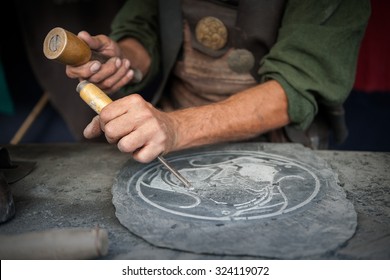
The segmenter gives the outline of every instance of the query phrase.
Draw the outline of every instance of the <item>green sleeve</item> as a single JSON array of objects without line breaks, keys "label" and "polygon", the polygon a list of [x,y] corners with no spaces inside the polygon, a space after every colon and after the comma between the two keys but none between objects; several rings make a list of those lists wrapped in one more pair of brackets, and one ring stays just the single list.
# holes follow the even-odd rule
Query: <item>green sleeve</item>
[{"label": "green sleeve", "polygon": [[143,45],[150,55],[152,62],[148,75],[144,77],[143,81],[137,84],[130,84],[122,89],[122,92],[129,93],[138,92],[147,86],[156,76],[158,72],[160,63],[158,21],[158,2],[154,0],[127,0],[114,19],[111,25],[111,30],[110,38],[116,41],[126,37],[131,37],[136,39]]},{"label": "green sleeve", "polygon": [[308,128],[318,110],[318,103],[323,103],[327,105],[336,105],[341,104],[345,101],[353,86],[360,43],[364,33],[371,10],[369,0],[291,0],[286,3],[286,8],[278,35],[277,41],[268,54],[261,60],[259,73],[263,81],[273,79],[278,81],[285,90],[288,100],[288,112],[292,124],[302,129]]}]

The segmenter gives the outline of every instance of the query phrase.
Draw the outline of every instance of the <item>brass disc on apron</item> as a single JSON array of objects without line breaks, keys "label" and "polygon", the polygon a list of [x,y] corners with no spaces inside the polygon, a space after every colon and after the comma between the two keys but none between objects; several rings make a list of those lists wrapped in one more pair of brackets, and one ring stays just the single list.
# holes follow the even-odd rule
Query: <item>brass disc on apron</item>
[{"label": "brass disc on apron", "polygon": [[213,17],[204,17],[197,23],[195,31],[196,39],[204,46],[213,50],[218,50],[222,48],[226,45],[228,36],[228,32],[226,27],[222,21],[217,18]]}]

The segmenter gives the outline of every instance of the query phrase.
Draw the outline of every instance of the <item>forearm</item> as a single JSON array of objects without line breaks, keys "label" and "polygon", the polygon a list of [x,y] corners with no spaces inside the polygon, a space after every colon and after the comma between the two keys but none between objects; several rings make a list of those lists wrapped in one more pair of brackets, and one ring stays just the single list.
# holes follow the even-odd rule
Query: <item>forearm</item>
[{"label": "forearm", "polygon": [[275,81],[270,81],[265,83],[238,93],[221,102],[199,107],[190,108],[169,113],[170,116],[174,121],[176,128],[176,139],[174,139],[174,150],[178,150],[190,147],[221,142],[242,140],[251,138],[271,130],[285,126],[289,123],[287,98],[283,88]]},{"label": "forearm", "polygon": [[151,64],[151,57],[147,51],[139,41],[133,38],[124,38],[118,42],[122,52],[123,58],[127,58],[131,63],[131,67],[138,69],[142,72],[145,77],[148,72]]}]

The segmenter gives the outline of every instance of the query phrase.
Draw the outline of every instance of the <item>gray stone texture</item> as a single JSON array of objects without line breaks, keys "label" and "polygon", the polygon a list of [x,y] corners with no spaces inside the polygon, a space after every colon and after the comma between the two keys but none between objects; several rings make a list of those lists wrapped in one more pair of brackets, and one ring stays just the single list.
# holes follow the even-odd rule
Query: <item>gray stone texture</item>
[{"label": "gray stone texture", "polygon": [[[199,254],[156,247],[143,239],[133,234],[118,221],[112,201],[111,189],[118,174],[124,167],[129,165],[129,156],[118,151],[115,145],[88,143],[90,144],[25,144],[8,147],[12,161],[36,161],[36,167],[28,176],[10,185],[15,205],[15,217],[7,222],[0,225],[0,233],[8,235],[60,228],[81,228],[98,226],[107,229],[109,236],[109,252],[103,259],[264,259],[265,257],[246,256]],[[329,252],[303,257],[305,259],[367,259],[371,260],[390,259],[390,153],[363,151],[313,151],[309,154],[314,154],[328,163],[334,173],[338,175],[338,183],[346,193],[348,200],[352,202],[356,212],[358,224],[355,234],[341,246]],[[288,147],[284,148],[284,144],[274,144],[272,150],[276,151],[289,149],[292,153],[295,148]]]},{"label": "gray stone texture", "polygon": [[[113,201],[119,221],[133,233],[155,246],[201,254],[244,256],[251,256],[284,259],[303,258],[331,252],[344,245],[355,233],[357,222],[357,216],[352,203],[347,199],[344,191],[338,183],[337,176],[326,162],[310,150],[300,145],[277,145],[253,143],[218,145],[183,151],[169,155],[166,159],[174,165],[180,155],[190,159],[201,154],[213,153],[217,152],[231,154],[233,150],[237,154],[258,154],[271,160],[290,159],[292,164],[308,168],[318,178],[319,190],[312,200],[303,206],[291,212],[287,206],[282,214],[258,219],[238,220],[204,220],[168,213],[147,203],[134,191],[136,187],[132,177],[147,170],[144,165],[130,161],[124,166],[118,176],[113,188]],[[295,199],[299,200],[302,192],[301,188],[307,179],[303,180],[290,180],[287,185],[282,187],[291,204]],[[161,195],[163,200],[170,200],[169,194],[160,191],[156,191],[150,195]],[[233,189],[232,196],[238,196],[243,195],[238,189]],[[292,175],[300,170],[296,168],[291,168]],[[178,195],[177,200],[186,198]],[[180,171],[182,166],[175,166]],[[314,179],[308,183],[315,184]]]}]

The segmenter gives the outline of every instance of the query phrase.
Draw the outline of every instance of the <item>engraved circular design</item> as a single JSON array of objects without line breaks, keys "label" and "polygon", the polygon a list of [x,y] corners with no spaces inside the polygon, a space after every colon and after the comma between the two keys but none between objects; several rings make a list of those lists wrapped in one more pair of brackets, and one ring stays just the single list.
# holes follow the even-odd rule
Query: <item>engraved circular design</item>
[{"label": "engraved circular design", "polygon": [[[185,188],[174,175],[159,164],[145,168],[136,173],[129,182],[128,190],[131,195],[140,199],[150,206],[172,214],[194,219],[222,221],[248,220],[266,218],[294,211],[310,202],[319,191],[320,185],[317,175],[306,166],[294,162],[287,158],[263,153],[224,151],[177,157],[170,160],[173,165],[181,166],[180,172],[191,184],[191,189]],[[297,191],[301,193],[299,200],[289,201],[290,191]],[[291,182],[299,183],[299,187],[291,187]]]},{"label": "engraved circular design", "polygon": [[195,35],[197,40],[204,46],[213,50],[220,50],[226,45],[228,37],[228,31],[226,27],[222,21],[217,18],[209,16],[211,17],[206,17],[201,19],[197,24],[195,30]]},{"label": "engraved circular design", "polygon": [[130,160],[119,172],[112,190],[117,219],[132,233],[140,237],[145,241],[160,248],[179,250],[200,254],[266,257],[286,259],[318,257],[340,247],[356,232],[357,216],[352,203],[347,199],[344,190],[337,184],[337,177],[326,162],[313,154],[312,150],[299,145],[267,145],[256,143],[241,143],[212,146],[172,153],[165,158],[192,184],[192,188],[187,188],[157,161],[146,165]]}]

